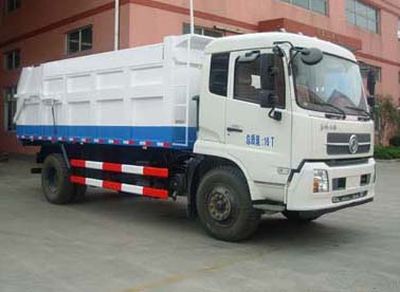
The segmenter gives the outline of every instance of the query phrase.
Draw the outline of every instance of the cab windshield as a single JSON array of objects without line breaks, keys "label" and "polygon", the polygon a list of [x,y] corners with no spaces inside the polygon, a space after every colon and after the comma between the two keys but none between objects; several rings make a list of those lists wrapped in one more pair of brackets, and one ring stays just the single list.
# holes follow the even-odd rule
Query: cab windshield
[{"label": "cab windshield", "polygon": [[307,65],[301,59],[300,53],[293,59],[293,68],[296,90],[296,96],[298,104],[304,108],[319,111],[337,113],[343,113],[353,115],[359,115],[363,112],[367,111],[367,107],[364,89],[359,67],[357,64],[351,61],[330,55],[325,54],[321,62],[316,65]]}]

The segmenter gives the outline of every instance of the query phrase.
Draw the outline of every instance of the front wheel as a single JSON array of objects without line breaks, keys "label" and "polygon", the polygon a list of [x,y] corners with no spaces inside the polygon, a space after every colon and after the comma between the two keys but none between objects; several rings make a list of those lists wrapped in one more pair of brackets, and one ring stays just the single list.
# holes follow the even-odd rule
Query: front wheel
[{"label": "front wheel", "polygon": [[207,173],[202,180],[199,186],[196,198],[196,203],[200,221],[205,230],[214,237],[221,240],[230,241],[239,241],[247,238],[251,236],[257,228],[260,218],[260,213],[253,208],[248,188],[245,179],[240,171],[233,167],[227,166],[223,166],[212,170]]}]

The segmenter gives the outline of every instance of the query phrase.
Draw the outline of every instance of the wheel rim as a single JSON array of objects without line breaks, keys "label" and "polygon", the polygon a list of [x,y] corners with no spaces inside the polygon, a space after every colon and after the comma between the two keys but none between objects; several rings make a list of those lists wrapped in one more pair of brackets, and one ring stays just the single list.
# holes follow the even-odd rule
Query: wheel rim
[{"label": "wheel rim", "polygon": [[218,222],[222,222],[227,220],[230,216],[232,212],[232,207],[230,190],[222,186],[220,186],[213,189],[210,193],[208,197],[207,204],[207,208],[211,218]]},{"label": "wheel rim", "polygon": [[53,167],[50,167],[47,172],[48,183],[48,187],[51,192],[56,192],[57,190],[58,174],[57,170]]}]

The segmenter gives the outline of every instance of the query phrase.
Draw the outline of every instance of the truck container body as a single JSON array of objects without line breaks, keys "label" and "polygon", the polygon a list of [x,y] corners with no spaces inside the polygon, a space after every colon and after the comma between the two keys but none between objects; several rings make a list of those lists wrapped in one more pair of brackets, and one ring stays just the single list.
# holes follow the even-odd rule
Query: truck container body
[{"label": "truck container body", "polygon": [[44,166],[33,170],[41,173],[44,194],[51,203],[64,204],[82,199],[87,186],[101,187],[122,192],[162,199],[186,196],[188,215],[199,218],[206,231],[218,239],[236,241],[249,237],[256,228],[262,213],[271,214],[280,212],[290,220],[309,222],[327,213],[373,201],[376,176],[373,148],[374,128],[357,60],[349,50],[319,39],[288,33],[259,33],[215,39],[197,35],[169,36],[160,44],[57,61],[23,69],[18,87],[16,120],[18,137],[24,145],[41,147],[36,160]]},{"label": "truck container body", "polygon": [[[17,132],[19,136],[33,140],[41,140],[107,144],[142,145],[161,147],[165,145],[175,148],[193,149],[196,133],[196,103],[189,98],[200,94],[201,65],[204,47],[210,42],[211,38],[182,36],[180,37],[168,37],[160,44],[51,62],[39,66],[24,69],[19,84],[18,98],[20,105],[17,115],[18,121]],[[190,40],[192,49],[188,50],[188,40]]]}]

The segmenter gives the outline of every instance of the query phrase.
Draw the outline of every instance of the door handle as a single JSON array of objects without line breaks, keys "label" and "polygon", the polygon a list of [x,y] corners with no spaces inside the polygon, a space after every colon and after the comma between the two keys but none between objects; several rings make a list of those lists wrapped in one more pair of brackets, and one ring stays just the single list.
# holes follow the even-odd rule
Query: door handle
[{"label": "door handle", "polygon": [[227,131],[229,132],[233,132],[242,133],[243,131],[241,128],[237,127],[236,127],[230,126],[232,127],[227,127]]}]

